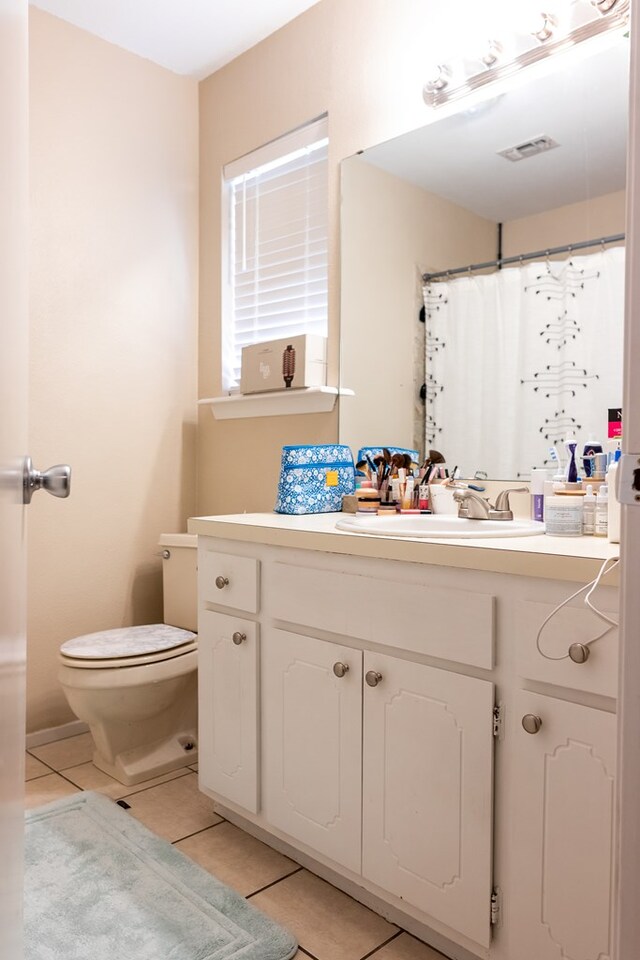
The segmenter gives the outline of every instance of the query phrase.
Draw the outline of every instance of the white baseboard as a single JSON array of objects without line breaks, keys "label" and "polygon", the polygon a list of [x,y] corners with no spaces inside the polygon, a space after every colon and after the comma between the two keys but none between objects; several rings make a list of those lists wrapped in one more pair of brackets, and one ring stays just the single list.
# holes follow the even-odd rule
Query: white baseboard
[{"label": "white baseboard", "polygon": [[28,749],[64,739],[87,732],[90,729],[84,721],[76,720],[63,725],[42,730],[27,734],[26,739],[26,748]]}]

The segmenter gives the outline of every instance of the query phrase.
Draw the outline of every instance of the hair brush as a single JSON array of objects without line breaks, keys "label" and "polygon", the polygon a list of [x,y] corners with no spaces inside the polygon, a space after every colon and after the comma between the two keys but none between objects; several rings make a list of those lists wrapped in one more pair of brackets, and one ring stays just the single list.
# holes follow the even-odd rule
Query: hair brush
[{"label": "hair brush", "polygon": [[295,374],[295,359],[296,353],[295,349],[292,345],[288,345],[283,352],[282,362],[282,371],[286,389],[290,388]]}]

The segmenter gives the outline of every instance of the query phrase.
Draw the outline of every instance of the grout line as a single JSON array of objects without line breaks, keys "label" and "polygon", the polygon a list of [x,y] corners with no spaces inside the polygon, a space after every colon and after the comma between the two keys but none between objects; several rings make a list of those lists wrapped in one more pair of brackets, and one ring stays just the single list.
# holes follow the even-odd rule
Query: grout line
[{"label": "grout line", "polygon": [[[99,790],[94,791],[115,801],[122,799],[126,799],[139,794],[163,785],[173,781],[169,780],[146,788],[121,796],[113,797],[107,793],[103,793]],[[63,770],[58,771],[52,771],[77,789],[84,792],[90,789],[85,787],[80,786],[68,777],[65,774]],[[171,779],[175,780],[181,779],[187,774],[182,774]],[[72,767],[64,768],[64,770],[70,770],[79,765],[76,764]],[[127,785],[120,784],[124,789]],[[113,782],[119,783],[117,780]],[[188,773],[192,771],[187,771]]]},{"label": "grout line", "polygon": [[274,881],[255,891],[254,891],[246,896],[246,899],[249,899],[254,896],[276,885],[282,881],[288,878],[301,871],[303,869],[302,865],[293,870]]},{"label": "grout line", "polygon": [[375,960],[375,956],[380,950],[406,932],[400,929],[377,947],[368,953],[363,956],[360,960],[366,960],[373,957]]},{"label": "grout line", "polygon": [[[39,759],[41,758],[36,757],[28,751],[26,751],[32,758],[37,760],[45,766],[49,772],[54,772],[54,773],[58,772],[48,763],[45,761]],[[48,774],[42,774],[43,776]],[[29,781],[24,781],[27,782]]]},{"label": "grout line", "polygon": [[86,792],[85,788],[79,786],[67,777],[60,771],[54,771],[56,775],[62,778],[66,782],[73,786],[77,790],[84,792]]},{"label": "grout line", "polygon": [[[211,824],[208,826],[195,831],[192,833],[179,838],[171,842],[175,844],[205,832],[227,822],[223,817],[217,823]],[[219,816],[219,813],[214,815]]]},{"label": "grout line", "polygon": [[318,960],[315,955],[306,949],[298,945],[298,950],[306,956],[310,958],[312,959],[310,960]]},{"label": "grout line", "polygon": [[[132,792],[117,798],[118,799],[124,799],[141,794],[148,791],[172,782],[175,780],[181,779],[193,772],[186,768],[184,768],[184,772],[167,780],[143,788],[139,790],[132,790]],[[126,789],[127,789],[127,785],[121,784]],[[128,785],[130,787],[134,787],[138,785]]]},{"label": "grout line", "polygon": [[52,771],[48,770],[44,773],[41,773],[35,776],[25,780],[25,785],[29,783],[34,782],[37,780],[50,775]]}]

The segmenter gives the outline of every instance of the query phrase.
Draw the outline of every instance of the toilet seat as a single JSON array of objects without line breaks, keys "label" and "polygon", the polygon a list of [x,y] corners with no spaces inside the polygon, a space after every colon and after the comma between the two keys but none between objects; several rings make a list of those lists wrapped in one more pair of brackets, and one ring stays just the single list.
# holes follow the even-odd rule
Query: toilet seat
[{"label": "toilet seat", "polygon": [[60,660],[68,666],[86,669],[104,669],[118,667],[133,667],[183,656],[197,649],[197,635],[190,631],[163,624],[154,624],[95,632],[68,640],[60,647]]}]

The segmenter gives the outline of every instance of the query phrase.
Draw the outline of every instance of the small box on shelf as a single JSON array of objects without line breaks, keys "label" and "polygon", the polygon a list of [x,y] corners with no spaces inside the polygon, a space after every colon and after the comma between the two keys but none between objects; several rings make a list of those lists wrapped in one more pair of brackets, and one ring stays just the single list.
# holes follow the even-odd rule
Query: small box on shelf
[{"label": "small box on shelf", "polygon": [[306,334],[252,345],[242,348],[241,375],[241,394],[251,394],[288,389],[325,386],[327,375],[327,338],[317,335]]}]

